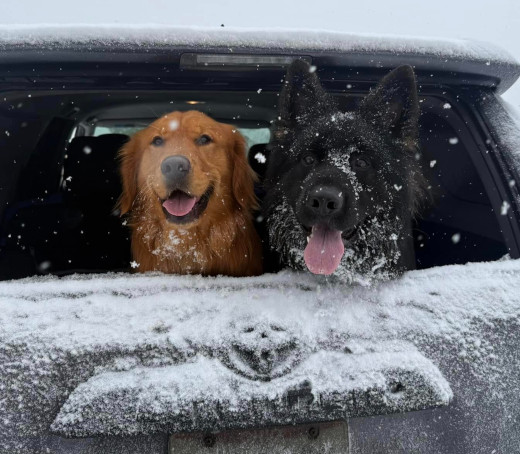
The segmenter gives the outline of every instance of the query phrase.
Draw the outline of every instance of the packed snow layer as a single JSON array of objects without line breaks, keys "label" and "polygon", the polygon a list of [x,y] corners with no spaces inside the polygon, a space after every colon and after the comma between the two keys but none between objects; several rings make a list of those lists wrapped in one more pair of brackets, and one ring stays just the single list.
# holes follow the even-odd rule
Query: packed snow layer
[{"label": "packed snow layer", "polygon": [[222,47],[228,49],[254,47],[268,49],[341,51],[346,52],[390,52],[399,54],[428,55],[457,59],[467,59],[485,62],[497,62],[516,64],[516,60],[506,51],[497,46],[485,42],[450,39],[434,39],[419,37],[401,37],[389,35],[357,34],[319,30],[232,28],[172,27],[160,25],[103,24],[89,25],[0,25],[0,47],[18,45],[30,48],[65,48],[72,45],[85,44],[91,46],[108,44],[132,47],[161,46],[185,46],[205,48],[212,47]]},{"label": "packed snow layer", "polygon": [[219,346],[231,332],[225,327],[230,323],[254,324],[260,321],[285,324],[287,320],[303,339],[309,339],[316,345],[328,339],[330,329],[361,338],[380,338],[399,332],[401,337],[411,333],[451,335],[469,328],[473,316],[492,318],[506,318],[520,313],[520,260],[506,260],[499,262],[449,266],[409,272],[400,279],[376,287],[346,286],[308,273],[282,272],[278,274],[249,278],[174,276],[150,273],[138,274],[77,275],[63,278],[47,277],[30,278],[0,283],[0,336],[5,341],[37,339],[58,348],[82,350],[93,349],[114,342],[121,346],[134,347],[145,342],[168,342],[185,347],[187,338],[196,338],[198,343]]},{"label": "packed snow layer", "polygon": [[232,332],[228,325],[244,324],[244,329],[259,323],[290,324],[293,331],[316,346],[330,341],[330,329],[364,339],[380,339],[417,333],[428,335],[454,335],[470,328],[473,317],[505,319],[520,314],[520,260],[505,260],[497,262],[447,266],[408,272],[400,279],[372,287],[348,286],[320,276],[289,271],[248,278],[185,276],[164,275],[159,273],[135,274],[76,275],[64,278],[48,277],[35,277],[0,283],[0,337],[7,342],[37,340],[57,348],[80,351],[95,349],[116,342],[119,346],[132,348],[145,343],[170,343],[187,349],[193,341],[218,347]]},{"label": "packed snow layer", "polygon": [[[464,427],[475,436],[467,439],[468,447],[487,429],[503,428],[502,446],[512,442],[508,424],[515,424],[520,384],[515,355],[520,313],[520,259],[496,262],[443,267],[406,273],[402,278],[372,287],[346,286],[327,278],[289,271],[252,278],[210,278],[153,274],[114,274],[32,278],[0,283],[0,445],[9,447],[7,452],[44,452],[46,436],[52,431],[70,436],[167,432],[260,425],[334,419],[404,411],[448,404],[455,397],[455,416],[471,420]],[[488,425],[479,422],[492,409],[499,412]],[[457,423],[447,418],[445,424]]]}]

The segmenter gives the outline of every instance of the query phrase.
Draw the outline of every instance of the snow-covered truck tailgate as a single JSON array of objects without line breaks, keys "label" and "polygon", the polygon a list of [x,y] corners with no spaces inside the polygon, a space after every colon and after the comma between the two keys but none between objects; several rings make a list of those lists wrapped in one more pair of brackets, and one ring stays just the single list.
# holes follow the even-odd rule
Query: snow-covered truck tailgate
[{"label": "snow-covered truck tailgate", "polygon": [[[391,430],[399,453],[422,442],[432,452],[449,452],[449,442],[462,447],[460,452],[483,452],[481,446],[503,447],[496,452],[515,452],[512,446],[520,446],[520,436],[517,430],[520,404],[520,329],[520,260],[507,260],[498,262],[444,267],[406,273],[401,279],[374,287],[348,286],[289,271],[255,278],[208,278],[181,276],[119,274],[38,278],[0,283],[0,371],[2,391],[0,401],[0,446],[8,452],[44,452],[59,436],[84,437],[108,435],[153,437],[154,433],[225,429],[348,419],[351,452],[364,452],[371,439]],[[408,430],[386,429],[380,418],[387,418]],[[66,442],[79,453],[84,439],[76,439]],[[446,406],[432,412],[408,412],[438,406]],[[457,438],[448,435],[456,429]]]}]

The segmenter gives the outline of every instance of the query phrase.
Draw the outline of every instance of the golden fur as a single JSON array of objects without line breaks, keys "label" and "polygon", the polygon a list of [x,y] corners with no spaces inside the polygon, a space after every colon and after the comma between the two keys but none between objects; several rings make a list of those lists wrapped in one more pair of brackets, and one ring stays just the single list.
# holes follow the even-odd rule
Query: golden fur
[{"label": "golden fur", "polygon": [[[255,175],[247,163],[244,138],[232,126],[217,122],[197,111],[171,113],[162,117],[143,130],[136,133],[120,152],[123,190],[119,203],[121,214],[129,213],[129,224],[132,230],[132,253],[140,272],[156,270],[167,273],[244,276],[257,275],[262,272],[261,244],[252,222],[252,212],[258,206],[254,191]],[[212,185],[213,191],[206,208],[199,218],[187,224],[176,224],[167,220],[160,201],[168,197],[168,189],[163,180],[160,167],[163,160],[171,155],[183,155],[189,159],[191,166],[189,174],[189,194],[199,197]],[[203,135],[211,137],[211,142],[202,146],[195,141]],[[163,139],[163,145],[158,148],[151,143],[157,135]]]}]

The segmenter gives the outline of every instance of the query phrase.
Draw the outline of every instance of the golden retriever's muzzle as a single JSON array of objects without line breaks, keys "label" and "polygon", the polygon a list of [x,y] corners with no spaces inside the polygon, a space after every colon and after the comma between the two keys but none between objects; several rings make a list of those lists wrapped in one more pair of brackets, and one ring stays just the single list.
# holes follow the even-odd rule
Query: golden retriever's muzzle
[{"label": "golden retriever's muzzle", "polygon": [[167,220],[173,223],[184,224],[195,221],[204,211],[210,197],[213,192],[213,186],[210,186],[201,197],[197,197],[191,194],[189,190],[189,176],[191,168],[191,163],[185,156],[179,155],[166,157],[161,164],[161,171],[165,185],[169,192],[168,198],[161,200],[163,211]]}]

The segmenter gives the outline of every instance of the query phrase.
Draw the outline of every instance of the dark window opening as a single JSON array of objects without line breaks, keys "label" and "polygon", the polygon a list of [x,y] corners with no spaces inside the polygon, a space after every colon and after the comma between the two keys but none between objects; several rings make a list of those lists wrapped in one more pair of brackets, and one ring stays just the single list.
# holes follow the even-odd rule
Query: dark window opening
[{"label": "dark window opening", "polygon": [[[262,171],[264,144],[268,142],[270,121],[276,117],[277,91],[255,92],[130,92],[96,93],[84,92],[61,94],[46,92],[30,98],[25,93],[11,94],[0,110],[2,161],[0,201],[0,279],[18,278],[40,274],[67,274],[75,272],[99,272],[127,270],[131,261],[129,231],[115,208],[121,190],[116,157],[118,151],[131,134],[165,113],[176,110],[200,109],[217,120],[235,124],[246,137],[250,151],[249,159],[256,171]],[[500,216],[492,199],[493,186],[486,179],[480,151],[472,137],[471,122],[465,123],[455,108],[446,108],[443,99],[432,96],[423,98],[421,122],[421,145],[425,163],[425,170],[432,188],[432,203],[424,209],[413,230],[418,268],[498,259],[508,252],[500,224]],[[359,103],[360,95],[342,96],[341,102],[345,109],[352,109]]]}]

